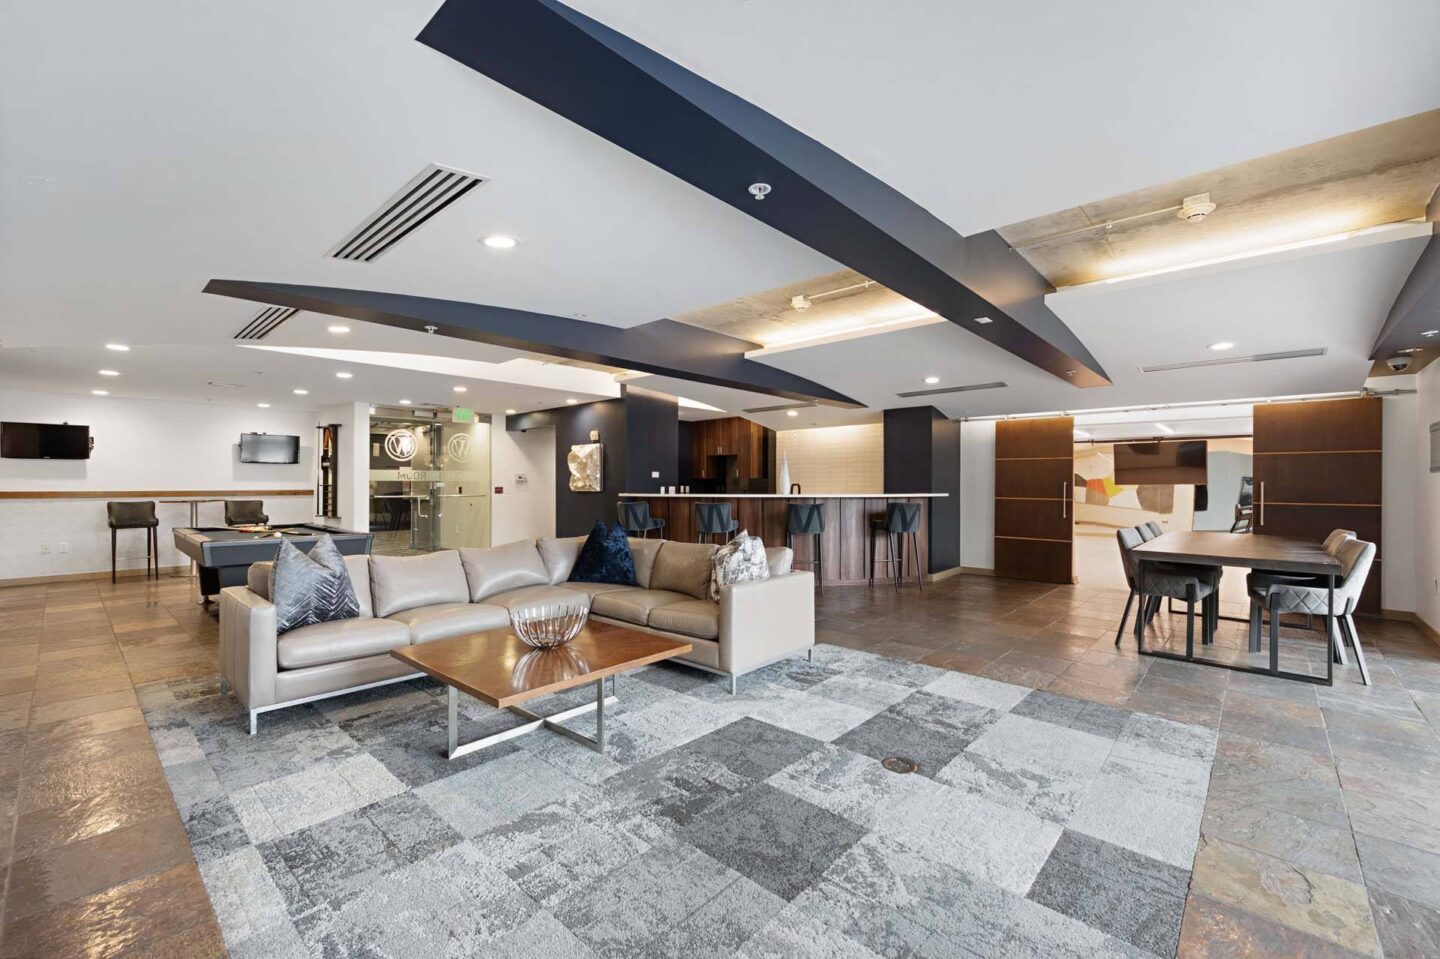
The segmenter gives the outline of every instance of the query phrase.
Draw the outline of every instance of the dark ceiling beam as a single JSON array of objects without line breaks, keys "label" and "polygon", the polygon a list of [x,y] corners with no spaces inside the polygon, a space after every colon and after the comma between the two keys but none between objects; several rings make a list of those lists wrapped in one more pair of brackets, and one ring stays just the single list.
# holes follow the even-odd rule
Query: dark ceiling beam
[{"label": "dark ceiling beam", "polygon": [[1440,330],[1440,188],[1436,189],[1426,209],[1426,219],[1432,223],[1432,234],[1399,292],[1373,345],[1370,357],[1372,361],[1389,358],[1403,349],[1440,346],[1440,336],[1424,337],[1423,332]]},{"label": "dark ceiling beam", "polygon": [[[417,37],[420,41],[806,245],[879,282],[1001,348],[1077,386],[1110,386],[1108,375],[1081,342],[1043,302],[1053,289],[1019,253],[991,254],[1004,241],[964,237],[905,196],[816,141],[764,111],[556,0],[447,0]],[[754,183],[769,183],[771,194],[757,202],[748,191]]]},{"label": "dark ceiling beam", "polygon": [[211,279],[203,292],[404,329],[424,332],[540,354],[639,371],[790,399],[856,409],[863,404],[813,381],[744,357],[759,344],[670,320],[661,320],[626,329],[585,321],[494,306],[389,293],[288,284]]}]

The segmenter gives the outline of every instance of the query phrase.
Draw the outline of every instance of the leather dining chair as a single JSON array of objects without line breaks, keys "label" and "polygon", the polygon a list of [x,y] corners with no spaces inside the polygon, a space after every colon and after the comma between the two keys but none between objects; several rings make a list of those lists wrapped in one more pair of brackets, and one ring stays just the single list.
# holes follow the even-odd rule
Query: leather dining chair
[{"label": "leather dining chair", "polygon": [[159,578],[158,559],[158,521],[155,501],[113,501],[106,504],[108,524],[111,534],[112,583],[116,582],[117,531],[124,529],[144,529],[146,538],[146,578],[150,578],[153,559],[154,577]]}]

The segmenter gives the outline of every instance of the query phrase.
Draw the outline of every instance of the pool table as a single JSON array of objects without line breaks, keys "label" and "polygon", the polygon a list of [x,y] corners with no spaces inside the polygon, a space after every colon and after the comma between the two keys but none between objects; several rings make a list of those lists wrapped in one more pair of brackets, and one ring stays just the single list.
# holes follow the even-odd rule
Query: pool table
[{"label": "pool table", "polygon": [[252,563],[274,560],[282,540],[287,540],[307,554],[323,533],[329,533],[341,553],[345,555],[368,554],[371,548],[372,534],[346,531],[307,524],[294,524],[260,529],[249,527],[174,528],[173,532],[176,548],[197,564],[201,598],[207,601],[224,587],[245,584],[249,567]]}]

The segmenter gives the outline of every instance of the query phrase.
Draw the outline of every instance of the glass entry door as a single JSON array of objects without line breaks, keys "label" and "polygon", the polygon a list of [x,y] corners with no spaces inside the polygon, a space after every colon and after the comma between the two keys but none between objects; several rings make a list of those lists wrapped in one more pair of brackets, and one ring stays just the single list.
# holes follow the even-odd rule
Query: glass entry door
[{"label": "glass entry door", "polygon": [[490,545],[490,426],[489,422],[453,423],[434,420],[422,421],[375,417],[371,426],[371,528],[375,535],[375,552],[397,554],[420,553],[443,549]]}]

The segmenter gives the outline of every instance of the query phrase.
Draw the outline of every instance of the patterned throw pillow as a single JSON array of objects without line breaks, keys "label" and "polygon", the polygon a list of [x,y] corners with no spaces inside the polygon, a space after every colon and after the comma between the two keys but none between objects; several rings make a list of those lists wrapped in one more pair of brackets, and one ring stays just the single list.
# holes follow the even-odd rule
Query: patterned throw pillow
[{"label": "patterned throw pillow", "polygon": [[277,634],[316,623],[357,617],[361,608],[342,556],[329,534],[324,534],[307,557],[290,541],[282,540],[271,572],[270,595],[276,608]]},{"label": "patterned throw pillow", "polygon": [[569,581],[633,586],[637,584],[634,561],[626,532],[618,522],[607,530],[603,521],[597,521],[581,549],[569,577]]},{"label": "patterned throw pillow", "polygon": [[758,537],[750,536],[746,530],[741,530],[730,542],[720,548],[713,557],[710,593],[712,600],[719,601],[721,586],[769,579],[770,573],[763,541]]}]

